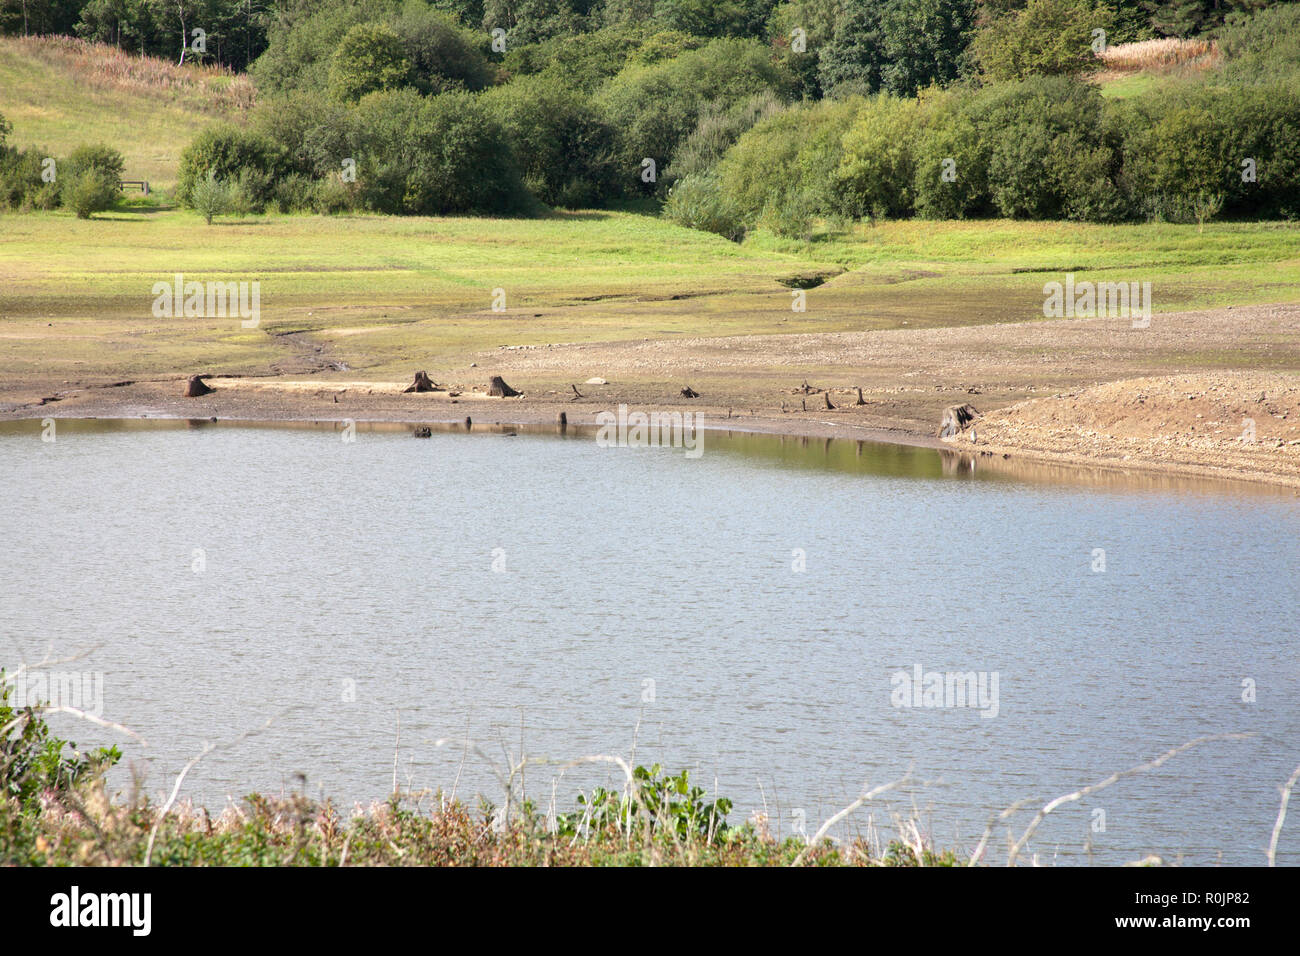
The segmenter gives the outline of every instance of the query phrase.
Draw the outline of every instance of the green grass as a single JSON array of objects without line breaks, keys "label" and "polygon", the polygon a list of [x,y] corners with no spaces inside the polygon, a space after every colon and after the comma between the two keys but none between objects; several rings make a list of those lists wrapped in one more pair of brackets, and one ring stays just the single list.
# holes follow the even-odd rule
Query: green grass
[{"label": "green grass", "polygon": [[122,61],[111,47],[85,46],[52,38],[0,37],[0,112],[13,126],[12,145],[45,149],[54,157],[66,156],[79,145],[102,142],[119,150],[126,160],[124,179],[147,179],[153,187],[168,188],[175,183],[180,152],[203,127],[224,118],[237,118],[241,112],[231,95],[232,84],[247,85],[209,69],[178,69],[171,63],[150,58]]},{"label": "green grass", "polygon": [[[221,220],[209,227],[191,212],[134,204],[85,222],[59,211],[0,218],[0,364],[15,378],[141,377],[201,368],[259,374],[290,352],[284,332],[301,332],[295,348],[322,346],[357,374],[378,378],[406,377],[415,358],[433,367],[498,347],[694,336],[966,325],[1041,318],[1043,284],[1072,271],[1080,278],[1151,281],[1156,311],[1300,300],[1300,229],[1291,224],[1209,224],[1201,234],[1195,226],[988,222],[889,222],[803,243],[757,234],[741,245],[632,212],[561,213],[544,219],[513,219],[274,216]],[[153,285],[180,271],[189,280],[260,281],[263,320],[256,330],[222,319],[156,319],[151,313]],[[839,275],[807,294],[815,307],[795,317],[785,278],[820,271]],[[506,312],[491,311],[495,288],[506,293]]]}]

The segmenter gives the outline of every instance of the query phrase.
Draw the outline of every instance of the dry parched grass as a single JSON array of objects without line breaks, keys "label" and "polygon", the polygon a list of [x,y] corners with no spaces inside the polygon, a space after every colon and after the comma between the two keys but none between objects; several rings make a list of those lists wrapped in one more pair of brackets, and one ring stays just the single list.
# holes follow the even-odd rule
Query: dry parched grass
[{"label": "dry parched grass", "polygon": [[114,47],[65,36],[13,38],[29,56],[47,64],[67,71],[80,80],[98,88],[154,95],[165,92],[171,100],[180,100],[193,107],[219,113],[247,111],[255,104],[255,89],[249,77],[218,66],[190,64],[179,65],[169,60],[129,53]]},{"label": "dry parched grass", "polygon": [[1110,46],[1099,55],[1106,70],[1116,72],[1165,71],[1180,67],[1202,70],[1217,64],[1221,56],[1215,42],[1199,39],[1162,38]]}]

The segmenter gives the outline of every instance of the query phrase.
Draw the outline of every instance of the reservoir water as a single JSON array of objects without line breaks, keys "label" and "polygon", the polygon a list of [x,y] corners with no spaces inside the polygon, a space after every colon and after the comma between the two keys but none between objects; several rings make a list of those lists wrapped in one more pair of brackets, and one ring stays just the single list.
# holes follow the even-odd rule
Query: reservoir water
[{"label": "reservoir water", "polygon": [[[530,799],[569,810],[578,791],[618,781],[608,766],[559,767],[586,754],[617,754],[677,771],[734,801],[733,824],[765,810],[772,831],[813,830],[869,786],[912,775],[831,832],[842,837],[912,819],[937,847],[970,852],[992,814],[1028,800],[1009,825],[1019,835],[1040,805],[1206,735],[1250,735],[1207,742],[1051,813],[1029,845],[1041,863],[1120,863],[1152,855],[1193,864],[1263,864],[1283,784],[1300,761],[1300,659],[1297,623],[1300,497],[1259,488],[1030,469],[923,448],[708,432],[698,459],[675,449],[604,448],[578,428],[562,436],[511,429],[439,430],[417,441],[408,426],[359,427],[349,442],[338,425],[287,427],[59,421],[51,442],[36,421],[0,425],[0,664],[86,655],[43,670],[85,672],[106,718],[135,729],[146,745],[60,713],[50,722],[81,745],[118,742],[126,755],[112,782],[125,789],[133,763],[158,796],[207,741],[222,744],[189,772],[183,793],[214,810],[249,793],[305,789],[345,805],[385,798],[393,784],[502,800],[498,775],[512,756],[532,759],[522,782]],[[1277,862],[1300,864],[1300,818],[1282,832]],[[997,826],[988,859],[1005,861],[1008,825]]]}]

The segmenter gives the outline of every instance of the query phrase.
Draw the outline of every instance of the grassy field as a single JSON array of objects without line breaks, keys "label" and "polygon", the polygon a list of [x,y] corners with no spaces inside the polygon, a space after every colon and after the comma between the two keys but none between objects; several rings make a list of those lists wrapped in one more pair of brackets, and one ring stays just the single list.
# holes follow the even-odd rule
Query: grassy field
[{"label": "grassy field", "polygon": [[130,55],[111,47],[86,44],[63,37],[0,37],[0,113],[14,126],[11,141],[16,146],[46,148],[55,156],[66,156],[79,145],[102,142],[120,150],[126,161],[124,179],[147,179],[154,187],[167,188],[174,184],[181,150],[203,126],[224,118],[237,119],[253,104],[252,83],[211,68],[178,67],[169,61]]},{"label": "grassy field", "polygon": [[[413,361],[448,364],[503,346],[660,339],[705,335],[771,334],[971,325],[1042,318],[1043,284],[1073,271],[1078,278],[1151,281],[1156,311],[1300,300],[1300,228],[1287,224],[1151,225],[1112,226],[1009,222],[889,222],[807,242],[785,241],[760,233],[741,245],[632,212],[567,212],[538,220],[280,216],[228,219],[208,226],[192,213],[137,205],[82,222],[63,212],[0,217],[0,373],[9,378],[97,379],[174,373],[198,366],[229,373],[266,374],[321,349],[367,377],[405,376]],[[189,280],[260,281],[262,322],[255,330],[225,319],[157,319],[152,315],[153,285],[180,272]],[[808,293],[808,311],[793,313],[790,283],[808,276],[832,277]],[[496,289],[505,290],[505,311],[492,311]]]}]

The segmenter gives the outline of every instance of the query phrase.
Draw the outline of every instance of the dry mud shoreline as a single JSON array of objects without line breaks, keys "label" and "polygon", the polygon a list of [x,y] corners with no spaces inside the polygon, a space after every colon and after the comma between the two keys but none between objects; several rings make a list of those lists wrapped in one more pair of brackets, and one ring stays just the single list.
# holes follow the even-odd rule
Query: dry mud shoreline
[{"label": "dry mud shoreline", "polygon": [[[452,423],[472,418],[476,425],[553,426],[562,412],[573,426],[595,425],[597,413],[618,408],[694,412],[705,427],[805,437],[880,441],[945,448],[988,462],[1015,460],[1116,471],[1249,481],[1300,490],[1300,305],[1280,305],[1160,315],[1143,334],[1107,320],[1084,319],[940,329],[662,340],[560,346],[481,354],[473,365],[440,370],[435,362],[421,363],[442,389],[431,393],[402,393],[407,381],[370,381],[358,372],[298,376],[226,377],[218,370],[196,369],[126,381],[0,383],[0,420],[58,418],[166,418],[268,422],[321,421]],[[936,435],[944,407],[968,402],[982,414],[971,431],[941,442]],[[187,373],[205,371],[214,393],[196,398],[181,397]],[[507,399],[486,396],[487,378],[498,373],[525,395]],[[701,393],[695,400],[680,397],[684,383]]]}]

